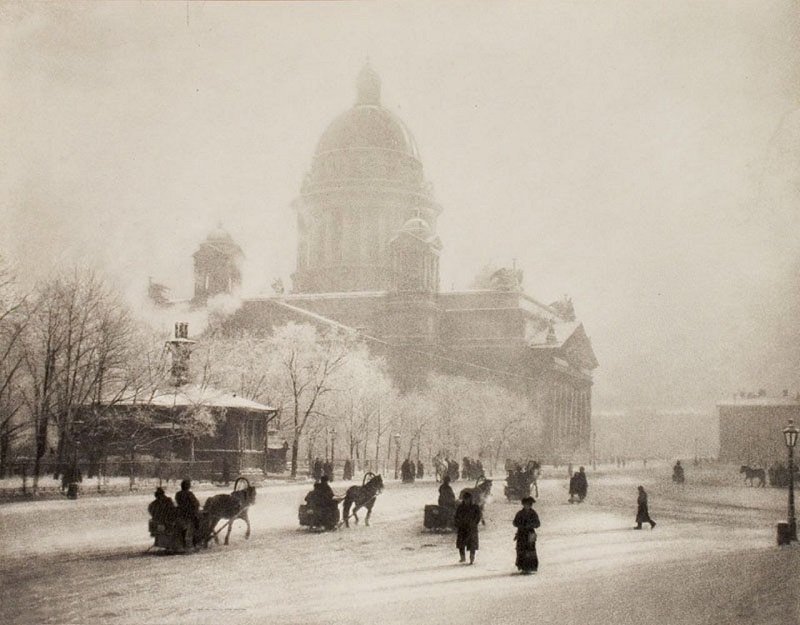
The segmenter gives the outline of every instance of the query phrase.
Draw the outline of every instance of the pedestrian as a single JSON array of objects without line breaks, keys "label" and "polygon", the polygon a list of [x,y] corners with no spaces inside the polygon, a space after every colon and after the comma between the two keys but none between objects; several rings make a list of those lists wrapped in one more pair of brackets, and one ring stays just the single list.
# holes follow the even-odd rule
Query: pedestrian
[{"label": "pedestrian", "polygon": [[569,479],[569,498],[568,502],[571,504],[574,503],[575,499],[578,495],[578,478],[577,474],[573,474]]},{"label": "pedestrian", "polygon": [[478,526],[482,517],[480,507],[472,502],[472,495],[467,491],[462,494],[462,501],[456,509],[454,520],[454,524],[457,531],[457,540],[456,545],[458,549],[461,563],[465,562],[466,551],[469,551],[469,564],[474,565],[475,553],[479,548],[479,539]]},{"label": "pedestrian", "polygon": [[424,478],[424,466],[421,460],[417,460],[416,475],[419,480],[420,479]]},{"label": "pedestrian", "polygon": [[642,523],[649,523],[652,529],[654,529],[657,523],[650,517],[648,507],[648,497],[644,488],[640,485],[638,488],[638,492],[636,521],[637,525],[634,529],[638,530],[642,530]]},{"label": "pedestrian", "polygon": [[516,568],[524,574],[538,571],[539,562],[536,550],[536,528],[540,527],[540,521],[538,515],[532,507],[535,500],[530,495],[521,499],[523,509],[517,512],[512,523],[518,529],[515,537],[516,545]]},{"label": "pedestrian", "polygon": [[577,474],[575,474],[576,480],[576,493],[578,497],[578,502],[583,502],[583,501],[587,495],[588,489],[588,481],[585,472],[585,468],[581,465]]}]

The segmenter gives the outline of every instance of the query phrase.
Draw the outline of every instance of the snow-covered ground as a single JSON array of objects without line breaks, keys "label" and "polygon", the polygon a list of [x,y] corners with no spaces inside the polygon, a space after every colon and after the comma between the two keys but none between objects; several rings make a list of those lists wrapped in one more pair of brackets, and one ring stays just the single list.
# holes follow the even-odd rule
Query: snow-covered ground
[{"label": "snow-covered ground", "polygon": [[[775,522],[785,517],[785,491],[742,487],[732,467],[707,469],[700,485],[688,469],[689,484],[682,488],[670,483],[668,466],[646,469],[606,470],[590,476],[589,498],[584,504],[568,505],[565,479],[547,478],[540,485],[539,573],[530,577],[515,574],[512,519],[519,505],[503,501],[501,480],[496,482],[475,567],[459,565],[452,534],[432,534],[422,531],[423,506],[436,500],[436,485],[429,480],[409,486],[390,482],[378,499],[370,527],[359,526],[328,533],[310,533],[297,527],[297,510],[308,484],[269,485],[261,488],[251,513],[252,537],[245,542],[243,523],[235,527],[229,547],[217,546],[182,557],[150,554],[146,507],[151,495],[17,503],[0,506],[0,623],[119,624],[210,624],[423,623],[429,625],[451,623],[699,624],[748,623],[800,624],[800,548],[775,547]],[[656,530],[633,531],[637,484],[647,487]],[[214,491],[199,491],[201,501]]]}]

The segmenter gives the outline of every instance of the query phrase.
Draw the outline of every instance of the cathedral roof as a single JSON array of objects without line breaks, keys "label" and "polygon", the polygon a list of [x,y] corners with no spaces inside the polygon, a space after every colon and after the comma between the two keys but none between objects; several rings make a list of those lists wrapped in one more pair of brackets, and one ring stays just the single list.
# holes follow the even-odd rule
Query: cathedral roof
[{"label": "cathedral roof", "polygon": [[211,250],[226,256],[244,256],[242,249],[234,240],[228,232],[223,228],[220,223],[216,228],[209,233],[205,241],[200,244],[199,248],[193,255],[203,254]]},{"label": "cathedral roof", "polygon": [[380,104],[380,79],[368,63],[359,75],[357,82],[357,98],[354,106],[334,119],[322,135],[316,150],[317,156],[333,151],[359,149],[378,149],[403,153],[419,160],[419,154],[413,135],[401,119]]}]

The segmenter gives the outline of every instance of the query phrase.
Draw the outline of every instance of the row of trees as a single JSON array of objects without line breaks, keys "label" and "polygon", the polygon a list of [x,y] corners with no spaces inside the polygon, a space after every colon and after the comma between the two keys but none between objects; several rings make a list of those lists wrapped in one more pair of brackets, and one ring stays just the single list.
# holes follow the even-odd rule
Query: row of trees
[{"label": "row of trees", "polygon": [[[392,383],[384,361],[371,355],[356,335],[339,329],[319,330],[313,326],[290,323],[263,334],[236,332],[222,322],[206,332],[193,354],[192,383],[219,388],[280,409],[281,434],[291,445],[291,473],[296,476],[302,452],[311,457],[335,438],[339,457],[352,458],[357,465],[378,467],[391,453],[428,458],[435,454],[481,456],[495,462],[501,454],[530,455],[535,451],[528,446],[539,437],[525,400],[496,385],[440,375],[433,375],[424,389],[402,395]],[[10,459],[23,455],[33,457],[35,486],[46,454],[58,468],[69,464],[78,438],[83,442],[82,456],[95,463],[114,453],[130,459],[153,448],[164,437],[198,437],[215,432],[215,418],[200,404],[176,416],[176,427],[167,432],[152,428],[154,417],[148,401],[171,384],[164,346],[166,336],[136,321],[122,298],[91,272],[76,271],[48,279],[23,295],[7,269],[0,263],[0,477],[5,475]]]},{"label": "row of trees", "polygon": [[527,400],[497,385],[459,377],[432,375],[424,389],[401,394],[393,384],[383,359],[372,356],[357,335],[335,329],[320,331],[313,326],[290,323],[263,337],[247,333],[216,332],[203,341],[199,351],[212,384],[234,391],[247,398],[278,407],[282,414],[282,434],[291,445],[291,472],[296,475],[302,448],[310,459],[330,443],[332,456],[334,443],[338,441],[338,458],[350,458],[359,466],[379,467],[400,449],[400,456],[430,458],[434,455],[484,457],[495,463],[501,455],[534,456],[539,435],[539,422],[532,418]]}]

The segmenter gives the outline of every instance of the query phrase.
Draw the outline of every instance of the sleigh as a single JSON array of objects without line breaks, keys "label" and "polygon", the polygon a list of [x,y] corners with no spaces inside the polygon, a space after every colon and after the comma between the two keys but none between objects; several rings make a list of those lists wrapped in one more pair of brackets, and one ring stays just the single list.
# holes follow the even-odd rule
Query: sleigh
[{"label": "sleigh", "polygon": [[338,527],[340,520],[340,514],[338,504],[341,499],[333,499],[337,505],[333,506],[318,507],[307,504],[300,505],[298,512],[299,525],[310,529],[325,530],[332,530]]},{"label": "sleigh", "polygon": [[531,494],[531,484],[520,481],[510,481],[504,488],[504,492],[505,496],[508,501],[518,501],[525,497],[529,497]]},{"label": "sleigh", "polygon": [[207,545],[208,539],[212,536],[204,536],[203,531],[207,525],[201,517],[200,528],[200,533],[196,532],[191,523],[185,525],[179,521],[167,524],[150,519],[148,525],[150,536],[154,538],[154,542],[148,551],[153,548],[160,549],[167,553],[185,553],[193,550],[197,547]]},{"label": "sleigh", "polygon": [[454,529],[454,518],[455,508],[443,507],[436,505],[426,505],[424,508],[424,520],[423,522],[424,528],[433,531],[444,531]]}]

